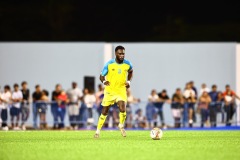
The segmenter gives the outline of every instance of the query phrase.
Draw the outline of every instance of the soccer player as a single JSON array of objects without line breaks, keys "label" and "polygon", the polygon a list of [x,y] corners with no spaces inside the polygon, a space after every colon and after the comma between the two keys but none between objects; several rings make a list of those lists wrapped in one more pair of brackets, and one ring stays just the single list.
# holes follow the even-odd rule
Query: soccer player
[{"label": "soccer player", "polygon": [[132,65],[129,61],[124,59],[125,55],[125,48],[122,46],[117,46],[115,49],[115,59],[113,59],[106,63],[100,75],[100,80],[105,86],[104,93],[104,97],[102,102],[102,106],[103,106],[102,112],[99,118],[96,132],[94,136],[94,138],[99,138],[100,132],[101,129],[105,121],[110,107],[115,103],[117,103],[120,112],[119,113],[119,123],[118,127],[123,137],[126,137],[126,133],[124,129],[124,124],[126,117],[126,110],[127,94],[126,89],[130,87],[130,82],[132,78],[133,74],[133,70]]}]

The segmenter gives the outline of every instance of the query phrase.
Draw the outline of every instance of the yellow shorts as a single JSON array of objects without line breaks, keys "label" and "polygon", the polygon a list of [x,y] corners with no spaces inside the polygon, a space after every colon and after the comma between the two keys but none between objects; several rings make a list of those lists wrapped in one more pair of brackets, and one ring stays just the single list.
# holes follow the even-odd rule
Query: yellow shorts
[{"label": "yellow shorts", "polygon": [[109,106],[114,105],[112,104],[119,102],[117,101],[122,101],[127,102],[127,94],[125,89],[124,91],[112,92],[105,91],[104,93],[104,97],[102,101],[102,106]]}]

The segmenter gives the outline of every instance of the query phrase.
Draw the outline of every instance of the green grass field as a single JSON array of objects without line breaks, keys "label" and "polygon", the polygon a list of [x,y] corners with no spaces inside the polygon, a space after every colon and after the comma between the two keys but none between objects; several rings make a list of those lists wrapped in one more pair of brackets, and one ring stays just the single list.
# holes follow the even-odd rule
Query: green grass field
[{"label": "green grass field", "polygon": [[167,159],[196,160],[200,159],[205,160],[240,160],[240,131],[165,131],[162,140],[152,140],[149,135],[150,131],[127,131],[127,138],[122,138],[119,131],[102,131],[100,139],[93,139],[94,131],[38,131],[14,132],[10,131],[8,132],[0,132],[0,160],[48,160],[52,159],[81,160],[95,159],[112,160],[128,159],[137,160],[158,160]]}]

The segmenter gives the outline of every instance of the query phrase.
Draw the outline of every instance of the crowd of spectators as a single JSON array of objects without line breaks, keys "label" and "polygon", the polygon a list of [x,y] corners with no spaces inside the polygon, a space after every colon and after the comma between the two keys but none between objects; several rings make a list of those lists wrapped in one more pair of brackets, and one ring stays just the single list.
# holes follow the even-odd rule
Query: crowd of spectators
[{"label": "crowd of spectators", "polygon": [[[35,90],[31,95],[27,83],[25,81],[21,83],[21,90],[18,84],[14,84],[12,92],[9,85],[4,85],[4,91],[0,93],[0,127],[4,130],[26,130],[26,122],[29,118],[29,114],[32,113],[33,117],[33,123],[32,127],[35,129],[64,129],[77,130],[83,128],[89,128],[94,127],[94,113],[100,115],[102,107],[101,102],[104,96],[103,87],[100,83],[96,92],[90,88],[80,89],[76,82],[72,82],[71,88],[65,91],[63,90],[61,85],[57,84],[51,94],[51,96],[47,90],[42,89],[40,85],[35,85]],[[183,91],[178,87],[170,99],[166,89],[164,89],[158,93],[154,88],[148,97],[148,101],[144,112],[143,108],[139,108],[137,104],[141,103],[140,99],[133,96],[130,89],[127,90],[127,96],[128,96],[126,109],[127,111],[126,128],[141,128],[146,129],[154,127],[167,127],[164,117],[164,104],[166,103],[170,105],[175,128],[179,128],[187,124],[191,128],[196,121],[196,114],[199,114],[201,119],[201,127],[207,126],[216,127],[217,125],[217,113],[221,113],[222,117],[221,121],[226,123],[227,127],[231,125],[233,116],[235,112],[235,98],[240,99],[238,95],[233,91],[231,89],[229,85],[224,86],[226,90],[222,92],[218,90],[216,85],[212,85],[211,91],[206,84],[202,84],[199,95],[193,81],[187,83]],[[118,111],[117,106],[115,105],[110,108],[108,118],[105,124],[105,127],[116,127],[119,122]],[[52,117],[52,124],[47,124],[46,113],[50,109]],[[68,114],[69,122],[70,126],[66,126],[65,121],[66,114]],[[8,115],[10,115],[10,124],[8,124]],[[161,125],[157,124],[161,121]]]}]

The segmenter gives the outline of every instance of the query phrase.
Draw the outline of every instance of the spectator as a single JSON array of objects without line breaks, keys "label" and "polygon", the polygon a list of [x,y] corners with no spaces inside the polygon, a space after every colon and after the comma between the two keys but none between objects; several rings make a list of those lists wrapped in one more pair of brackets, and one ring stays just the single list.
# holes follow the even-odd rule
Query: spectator
[{"label": "spectator", "polygon": [[154,88],[151,92],[151,93],[148,97],[148,102],[146,108],[146,115],[148,123],[149,124],[147,124],[149,128],[153,128],[154,125],[155,127],[157,120],[157,113],[154,103],[160,102],[160,100],[155,89]]},{"label": "spectator", "polygon": [[181,112],[183,107],[184,99],[180,88],[177,88],[175,92],[172,97],[172,102],[171,107],[172,113],[174,120],[174,124],[175,128],[180,128],[181,124]]},{"label": "spectator", "polygon": [[38,106],[38,112],[40,119],[40,129],[47,129],[46,115],[47,109],[47,108],[49,101],[48,95],[49,95],[48,91],[44,90],[42,92],[41,101],[37,102],[39,103]]},{"label": "spectator", "polygon": [[218,94],[217,87],[216,85],[212,85],[212,91],[211,91],[208,93],[211,99],[211,103],[209,105],[209,109],[210,121],[211,127],[216,127],[217,123],[216,119],[217,115],[217,107],[219,106],[218,99]]},{"label": "spectator", "polygon": [[89,125],[92,125],[94,123],[93,114],[93,108],[96,102],[96,98],[93,92],[93,90],[90,90],[86,88],[84,90],[84,103],[86,104],[88,111],[88,119],[87,121]]},{"label": "spectator", "polygon": [[57,129],[58,127],[58,107],[57,100],[58,100],[57,98],[61,93],[62,88],[60,84],[58,84],[55,86],[55,90],[52,92],[52,96],[51,100],[52,98],[51,107],[51,111],[53,118],[53,129]]},{"label": "spectator", "polygon": [[221,113],[221,122],[224,123],[225,113],[224,108],[222,107],[224,103],[224,100],[223,93],[219,91],[218,93],[217,100],[217,112],[220,113]]},{"label": "spectator", "polygon": [[194,85],[194,81],[190,81],[189,84],[191,88],[195,93],[195,97],[197,100],[198,94],[196,87]]},{"label": "spectator", "polygon": [[196,102],[195,95],[195,93],[193,89],[192,89],[190,84],[188,83],[187,83],[183,94],[185,102],[185,106],[186,105],[188,106],[186,107],[188,110],[188,122],[190,127],[192,127],[193,123],[193,118],[194,106]]},{"label": "spectator", "polygon": [[210,96],[209,96],[207,91],[203,91],[203,92],[199,99],[199,104],[198,106],[201,112],[201,127],[204,127],[204,124],[208,125],[208,107],[211,102],[211,100]]},{"label": "spectator", "polygon": [[128,88],[127,91],[127,100],[126,111],[128,116],[126,118],[126,128],[132,128],[132,119],[133,121],[132,109],[134,106],[134,105],[139,103],[140,101],[140,99],[134,97],[131,92],[130,88]]},{"label": "spectator", "polygon": [[166,128],[165,121],[164,121],[163,106],[164,103],[171,103],[171,102],[168,95],[167,96],[167,92],[164,88],[159,94],[158,92],[158,96],[160,101],[161,102],[155,103],[155,107],[156,106],[158,110],[158,114],[161,122],[162,122],[162,127]]},{"label": "spectator", "polygon": [[144,115],[143,117],[142,111],[143,110],[139,109],[136,111],[136,115],[134,116],[135,126],[134,124],[135,128],[139,128],[144,129],[147,127],[146,117]]},{"label": "spectator", "polygon": [[[21,91],[19,90],[19,86],[18,84],[14,84],[14,90],[12,96],[12,106],[10,110],[11,120],[12,125],[12,129],[16,130],[20,130],[19,126],[18,125],[19,120],[20,108],[23,96]],[[15,126],[14,123],[14,118],[16,119],[15,122]]]},{"label": "spectator", "polygon": [[208,93],[210,92],[210,90],[204,82],[201,86],[200,93],[200,95],[201,97],[204,91]]},{"label": "spectator", "polygon": [[23,95],[23,100],[21,104],[21,114],[22,122],[21,126],[22,130],[26,130],[25,122],[28,120],[30,109],[29,105],[30,103],[30,92],[27,86],[27,82],[25,81],[21,83],[22,88],[21,91]]},{"label": "spectator", "polygon": [[41,101],[42,93],[40,85],[36,85],[35,87],[35,91],[32,95],[33,101],[33,121],[34,125],[33,123],[35,129],[37,129],[37,119],[39,104],[38,102]]},{"label": "spectator", "polygon": [[69,98],[68,110],[69,118],[71,129],[73,129],[77,130],[78,128],[77,120],[78,120],[77,118],[79,117],[80,105],[80,100],[82,99],[83,95],[82,91],[77,87],[77,83],[76,82],[72,82],[72,88],[67,91],[68,98]]},{"label": "spectator", "polygon": [[3,130],[8,131],[9,129],[7,124],[8,114],[9,103],[10,103],[12,95],[11,94],[10,87],[9,85],[5,85],[4,87],[4,91],[5,92],[1,93],[0,98],[0,107],[1,113],[0,117],[2,120],[2,128]]},{"label": "spectator", "polygon": [[58,123],[59,125],[58,124],[58,129],[64,129],[65,126],[64,121],[66,110],[66,106],[69,101],[66,93],[62,90],[60,95],[57,96],[58,111],[57,114],[60,119],[60,123]]},{"label": "spectator", "polygon": [[231,126],[231,124],[232,118],[235,112],[235,98],[239,99],[240,101],[240,97],[237,95],[236,94],[232,89],[231,91],[230,85],[226,85],[225,89],[226,88],[225,92],[223,92],[224,100],[224,104],[225,112],[227,113],[226,126]]},{"label": "spectator", "polygon": [[96,101],[97,111],[100,117],[102,110],[102,105],[101,105],[103,97],[104,97],[103,87],[102,84],[99,84],[98,86],[98,90],[95,95],[96,97]]}]

